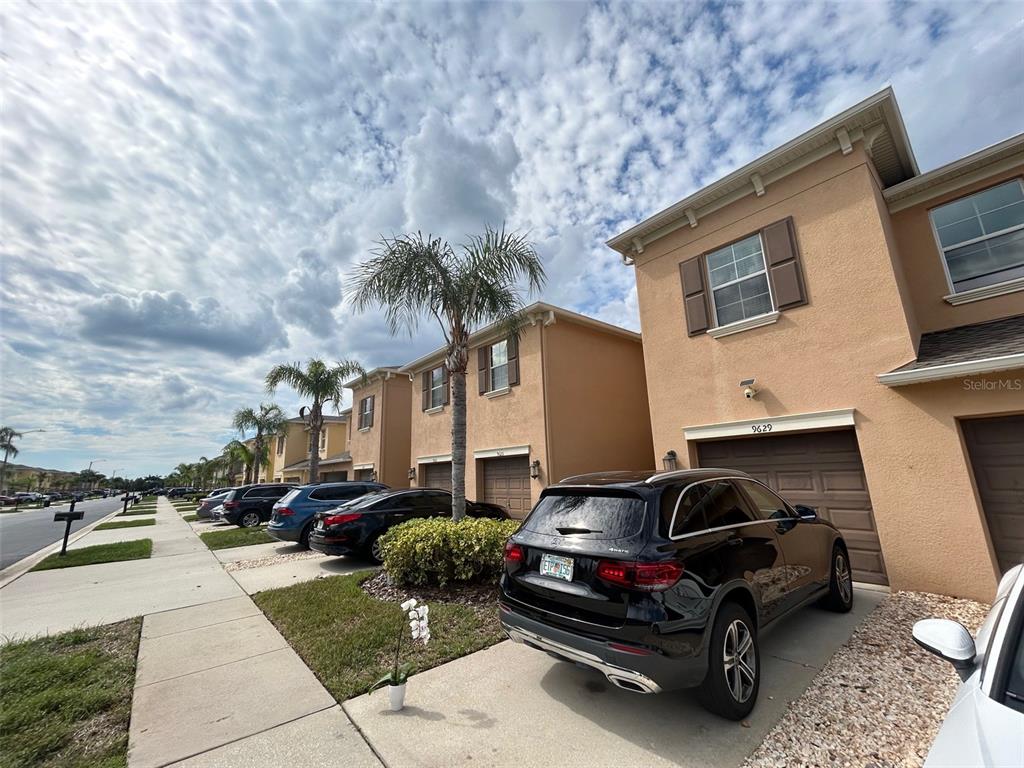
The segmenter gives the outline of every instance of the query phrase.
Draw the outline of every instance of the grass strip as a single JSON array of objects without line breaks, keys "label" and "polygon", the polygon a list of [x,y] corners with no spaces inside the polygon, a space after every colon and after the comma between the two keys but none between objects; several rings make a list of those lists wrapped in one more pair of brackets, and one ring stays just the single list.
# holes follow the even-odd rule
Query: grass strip
[{"label": "grass strip", "polygon": [[129,520],[121,521],[115,521],[104,523],[96,527],[94,530],[107,530],[155,525],[156,521],[154,517],[150,519]]},{"label": "grass strip", "polygon": [[200,519],[197,514],[184,515],[183,518],[186,522],[194,522]]},{"label": "grass strip", "polygon": [[259,527],[255,528],[237,528],[225,530],[207,532],[200,534],[200,538],[204,541],[211,550],[215,550],[243,546],[270,543],[277,541],[266,533],[265,529]]},{"label": "grass strip", "polygon": [[133,508],[129,507],[128,510],[121,513],[117,516],[131,516],[136,515],[155,514],[156,510],[154,509],[143,509]]},{"label": "grass strip", "polygon": [[[335,698],[339,702],[363,693],[391,667],[398,626],[408,624],[397,603],[383,602],[369,596],[359,584],[371,575],[364,573],[317,580],[256,594],[254,600]],[[473,606],[451,603],[430,603],[430,645],[412,645],[408,636],[403,644],[403,661],[408,661],[415,671],[422,671],[493,645],[504,638],[499,625],[497,606]]]},{"label": "grass strip", "polygon": [[0,762],[5,768],[113,768],[127,765],[128,731],[142,618],[138,618],[105,626],[73,630],[56,635],[6,645],[0,651]]},{"label": "grass strip", "polygon": [[61,568],[149,558],[152,551],[152,539],[139,539],[135,540],[93,546],[70,550],[63,556],[57,553],[48,556],[34,567],[31,571],[40,571]]}]

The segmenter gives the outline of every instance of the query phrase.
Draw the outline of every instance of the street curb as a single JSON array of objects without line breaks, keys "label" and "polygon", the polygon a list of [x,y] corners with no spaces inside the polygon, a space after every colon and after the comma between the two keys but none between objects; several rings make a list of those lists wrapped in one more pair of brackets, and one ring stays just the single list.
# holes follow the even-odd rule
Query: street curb
[{"label": "street curb", "polygon": [[[47,556],[60,549],[63,541],[63,536],[54,543],[45,546],[33,554],[29,555],[4,569],[0,573],[0,590],[22,576]],[[112,519],[121,513],[122,509],[119,507],[108,515],[93,522],[72,534],[68,540],[69,545],[91,532],[97,526]]]}]

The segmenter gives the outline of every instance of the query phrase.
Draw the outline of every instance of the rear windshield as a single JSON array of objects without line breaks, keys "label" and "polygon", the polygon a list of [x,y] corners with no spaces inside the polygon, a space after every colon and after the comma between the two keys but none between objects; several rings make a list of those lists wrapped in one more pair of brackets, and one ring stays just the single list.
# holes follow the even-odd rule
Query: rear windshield
[{"label": "rear windshield", "polygon": [[338,506],[349,508],[365,508],[380,500],[386,493],[382,491],[373,491],[359,496],[352,500],[341,502]]},{"label": "rear windshield", "polygon": [[524,528],[535,533],[559,536],[574,536],[590,539],[614,539],[632,537],[642,530],[647,502],[637,496],[624,495],[568,493],[546,495],[539,502],[524,523]]},{"label": "rear windshield", "polygon": [[286,495],[279,500],[284,506],[292,501],[300,495],[301,489],[297,488],[292,488]]}]

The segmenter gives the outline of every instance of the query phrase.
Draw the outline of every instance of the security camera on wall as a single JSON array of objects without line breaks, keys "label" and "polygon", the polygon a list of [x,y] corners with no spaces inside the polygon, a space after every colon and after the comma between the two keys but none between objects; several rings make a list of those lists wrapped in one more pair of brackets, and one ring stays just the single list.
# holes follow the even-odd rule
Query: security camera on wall
[{"label": "security camera on wall", "polygon": [[755,399],[757,395],[757,390],[752,386],[755,382],[755,378],[749,378],[740,382],[740,387],[743,387],[743,393],[745,398],[749,400]]}]

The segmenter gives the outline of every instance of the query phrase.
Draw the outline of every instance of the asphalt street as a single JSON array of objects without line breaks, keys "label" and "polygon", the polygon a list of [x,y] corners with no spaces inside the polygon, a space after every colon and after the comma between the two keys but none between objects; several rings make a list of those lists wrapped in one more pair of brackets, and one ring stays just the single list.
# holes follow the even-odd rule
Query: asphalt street
[{"label": "asphalt street", "polygon": [[[65,524],[54,522],[53,517],[55,511],[69,509],[67,504],[47,508],[33,509],[15,513],[0,513],[0,569],[5,568],[46,546],[62,540]],[[84,518],[71,524],[73,532],[110,513],[122,505],[121,498],[87,500],[77,504],[76,509],[84,512]]]}]

